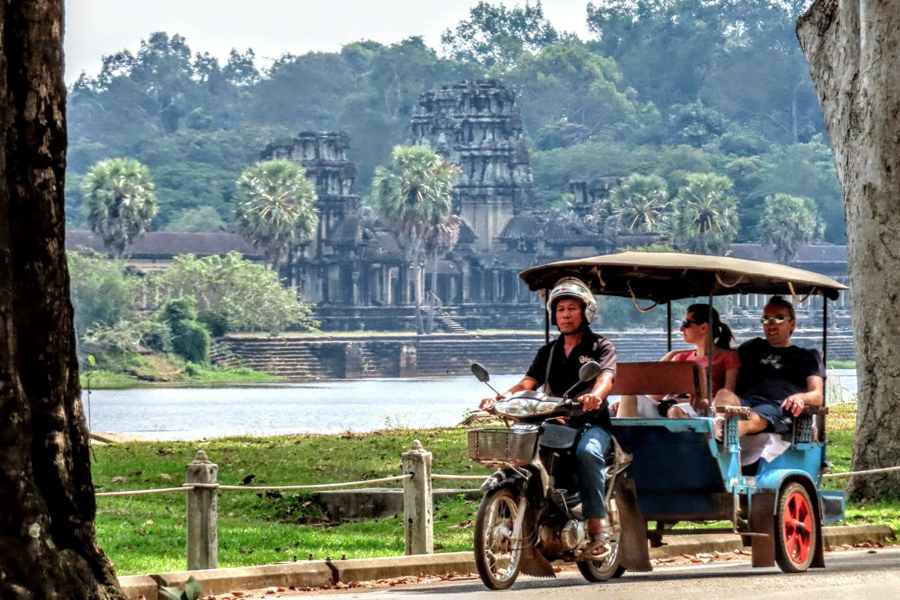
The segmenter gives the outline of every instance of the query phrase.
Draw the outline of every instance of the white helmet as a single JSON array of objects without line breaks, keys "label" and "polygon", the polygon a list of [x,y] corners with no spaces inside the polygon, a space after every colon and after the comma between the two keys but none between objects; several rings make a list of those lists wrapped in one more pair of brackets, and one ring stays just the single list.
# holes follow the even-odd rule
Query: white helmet
[{"label": "white helmet", "polygon": [[553,325],[557,325],[555,316],[556,304],[559,300],[566,298],[572,298],[580,300],[583,305],[583,316],[586,324],[590,324],[595,316],[597,308],[597,304],[593,295],[587,286],[579,279],[570,277],[559,280],[548,296],[547,307],[548,314],[550,321]]}]

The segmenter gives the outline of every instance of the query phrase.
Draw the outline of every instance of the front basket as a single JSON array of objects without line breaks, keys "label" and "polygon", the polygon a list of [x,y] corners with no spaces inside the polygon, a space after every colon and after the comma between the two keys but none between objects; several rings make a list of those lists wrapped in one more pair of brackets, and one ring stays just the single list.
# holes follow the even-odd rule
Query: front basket
[{"label": "front basket", "polygon": [[508,429],[474,429],[468,431],[468,441],[469,457],[473,460],[489,466],[506,465],[522,466],[531,462],[533,458],[539,434],[537,429],[527,431]]}]

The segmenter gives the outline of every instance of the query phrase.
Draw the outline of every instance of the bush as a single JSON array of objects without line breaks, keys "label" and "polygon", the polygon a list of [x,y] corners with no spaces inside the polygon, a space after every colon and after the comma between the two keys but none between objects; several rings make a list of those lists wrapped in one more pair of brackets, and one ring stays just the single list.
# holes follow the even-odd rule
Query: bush
[{"label": "bush", "polygon": [[198,315],[197,320],[205,325],[213,337],[220,337],[228,333],[229,327],[229,323],[227,315],[220,311],[208,310],[201,310]]},{"label": "bush", "polygon": [[203,363],[208,361],[209,334],[204,325],[197,321],[196,299],[191,295],[171,300],[162,307],[158,314],[159,320],[171,330],[171,337],[172,349],[174,353],[191,362]]},{"label": "bush", "polygon": [[179,322],[177,331],[173,329],[172,345],[174,352],[186,360],[196,363],[204,363],[208,361],[208,357],[209,335],[205,327],[197,321],[184,320]]},{"label": "bush", "polygon": [[82,254],[78,252],[68,252],[67,256],[70,275],[70,294],[75,313],[75,326],[77,335],[80,339],[90,329],[100,326],[111,328],[132,315],[134,299],[138,283],[138,277],[125,274],[122,261],[113,261],[95,254]]},{"label": "bush", "polygon": [[148,320],[141,323],[142,327],[142,334],[140,340],[143,345],[149,349],[159,352],[170,352],[173,350],[172,343],[172,332],[168,324],[158,321]]}]

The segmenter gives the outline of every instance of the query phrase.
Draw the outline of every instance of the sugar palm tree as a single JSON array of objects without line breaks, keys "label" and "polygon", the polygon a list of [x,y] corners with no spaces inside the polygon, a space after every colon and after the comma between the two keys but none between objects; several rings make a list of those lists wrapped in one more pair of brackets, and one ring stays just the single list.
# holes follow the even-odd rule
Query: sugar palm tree
[{"label": "sugar palm tree", "polygon": [[[392,151],[390,168],[377,167],[373,181],[371,201],[376,214],[396,231],[407,262],[413,268],[415,279],[414,289],[417,331],[423,333],[421,314],[421,266],[426,233],[430,227],[442,223],[450,216],[452,204],[452,188],[459,171],[458,167],[447,163],[432,149],[422,146],[396,146]],[[401,269],[401,288],[406,289],[405,269]]]},{"label": "sugar palm tree", "polygon": [[272,160],[257,163],[246,168],[237,182],[238,194],[236,206],[236,220],[239,231],[255,246],[262,248],[272,268],[276,269],[283,255],[298,241],[312,236],[318,224],[317,197],[315,187],[305,176],[305,170],[299,165],[287,160]]},{"label": "sugar palm tree", "polygon": [[92,231],[101,237],[105,247],[111,256],[119,258],[132,240],[147,231],[153,218],[157,213],[157,202],[154,185],[147,168],[134,158],[114,158],[97,162],[83,179],[84,207],[87,221]]},{"label": "sugar palm tree", "polygon": [[425,253],[431,258],[432,267],[431,292],[429,299],[429,317],[426,331],[430,334],[434,332],[435,303],[437,296],[438,265],[440,259],[453,249],[458,241],[461,221],[457,215],[449,215],[445,221],[431,226],[425,233],[424,242]]},{"label": "sugar palm tree", "polygon": [[663,231],[667,226],[668,200],[668,192],[665,180],[657,175],[649,175],[633,174],[618,187],[613,190],[611,197],[614,212],[622,226],[629,231],[638,233]]},{"label": "sugar palm tree", "polygon": [[817,223],[815,203],[811,199],[797,197],[786,194],[779,193],[765,198],[765,206],[757,228],[760,241],[773,247],[778,258],[783,264],[787,264],[794,259],[800,246],[811,242],[815,236]]},{"label": "sugar palm tree", "polygon": [[679,191],[676,197],[675,210],[676,224],[674,230],[675,241],[688,251],[704,254],[723,254],[737,235],[739,228],[736,197],[731,193],[732,181],[727,177],[712,173],[695,173],[686,176],[687,183]]}]

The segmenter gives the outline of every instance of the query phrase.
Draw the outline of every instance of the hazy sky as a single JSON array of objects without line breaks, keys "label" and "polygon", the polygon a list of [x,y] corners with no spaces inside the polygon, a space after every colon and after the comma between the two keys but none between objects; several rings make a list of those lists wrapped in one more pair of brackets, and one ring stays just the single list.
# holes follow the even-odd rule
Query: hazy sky
[{"label": "hazy sky", "polygon": [[[336,51],[344,44],[363,39],[392,43],[413,35],[422,35],[429,46],[439,48],[440,33],[466,17],[478,0],[392,0],[377,2],[368,0],[67,0],[66,5],[66,80],[71,83],[83,70],[94,76],[99,70],[102,57],[126,48],[135,51],[151,32],[158,31],[184,35],[193,52],[206,52],[225,58],[232,47],[241,51],[252,47],[259,59],[273,59],[285,52],[300,54],[311,50]],[[585,21],[587,0],[543,0],[544,15],[560,30],[573,31],[584,37],[587,32]],[[525,1],[507,0],[506,6],[522,5]]]}]

